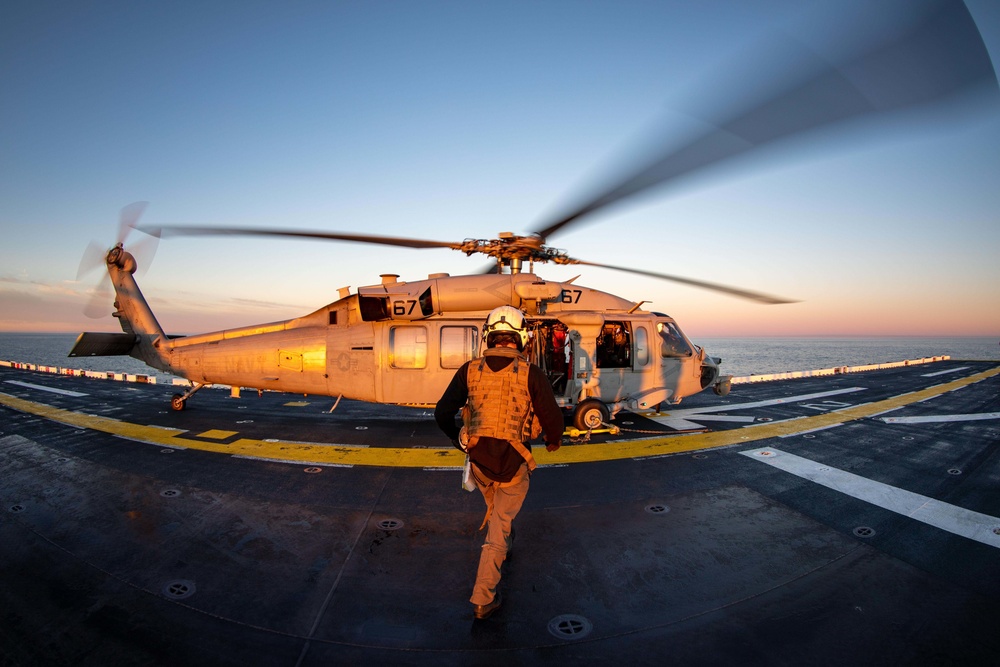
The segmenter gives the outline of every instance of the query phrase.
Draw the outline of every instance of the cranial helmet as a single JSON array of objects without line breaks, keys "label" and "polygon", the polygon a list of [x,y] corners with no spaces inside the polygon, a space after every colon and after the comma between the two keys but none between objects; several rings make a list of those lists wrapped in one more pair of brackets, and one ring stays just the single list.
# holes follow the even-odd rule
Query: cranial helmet
[{"label": "cranial helmet", "polygon": [[483,340],[488,348],[494,347],[497,343],[497,337],[513,336],[516,340],[519,351],[523,351],[530,337],[526,326],[524,313],[516,308],[509,306],[502,306],[491,311],[483,327]]}]

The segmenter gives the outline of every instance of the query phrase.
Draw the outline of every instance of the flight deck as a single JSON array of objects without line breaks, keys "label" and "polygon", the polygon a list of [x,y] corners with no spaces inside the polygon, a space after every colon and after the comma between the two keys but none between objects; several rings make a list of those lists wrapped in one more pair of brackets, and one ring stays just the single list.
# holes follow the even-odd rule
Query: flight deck
[{"label": "flight deck", "polygon": [[71,377],[0,367],[0,549],[3,665],[68,664],[326,665],[359,663],[472,665],[616,662],[642,664],[997,664],[1000,637],[1000,364],[950,360],[884,370],[738,385],[724,398],[706,391],[652,416],[619,413],[609,431],[567,436],[557,453],[534,448],[539,465],[516,526],[516,540],[501,583],[504,604],[490,619],[475,621],[468,600],[482,543],[483,498],[459,487],[464,457],[439,433],[430,411],[310,396],[204,389],[181,411],[170,410],[171,387]]}]

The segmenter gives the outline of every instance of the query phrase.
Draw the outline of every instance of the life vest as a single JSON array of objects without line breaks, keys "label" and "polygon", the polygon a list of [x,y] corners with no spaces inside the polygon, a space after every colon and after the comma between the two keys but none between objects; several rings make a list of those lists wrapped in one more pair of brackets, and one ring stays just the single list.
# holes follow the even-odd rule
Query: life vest
[{"label": "life vest", "polygon": [[[522,443],[541,435],[541,426],[534,413],[531,401],[528,381],[530,365],[525,358],[515,350],[507,348],[493,348],[485,351],[484,356],[469,363],[467,377],[468,401],[462,412],[464,424],[469,437],[468,448],[474,447],[482,436]],[[500,371],[492,371],[485,359],[491,356],[511,357],[513,361]]]}]

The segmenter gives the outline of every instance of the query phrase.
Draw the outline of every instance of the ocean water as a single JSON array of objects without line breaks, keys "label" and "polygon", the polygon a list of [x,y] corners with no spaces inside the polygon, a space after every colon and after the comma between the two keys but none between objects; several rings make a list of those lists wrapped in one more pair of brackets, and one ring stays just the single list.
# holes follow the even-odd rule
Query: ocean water
[{"label": "ocean water", "polygon": [[[1000,341],[996,338],[974,337],[888,337],[866,338],[836,337],[794,337],[734,338],[703,338],[692,341],[705,348],[709,355],[722,358],[724,373],[736,376],[763,374],[890,362],[945,355],[964,360],[1000,360]],[[173,378],[129,357],[66,358],[75,341],[76,334],[0,333],[0,360],[91,370],[156,376],[158,383],[169,383]]]},{"label": "ocean water", "polygon": [[175,376],[152,369],[139,360],[124,356],[80,358],[67,358],[79,334],[51,333],[16,333],[0,332],[0,360],[75,369],[155,376],[157,383],[170,383]]},{"label": "ocean water", "polygon": [[845,337],[768,337],[764,338],[705,338],[694,341],[706,349],[710,356],[723,358],[722,367],[725,373],[737,376],[811,370],[843,366],[852,366],[899,361],[945,355],[962,360],[1000,360],[1000,339],[981,337],[879,337],[867,338]]}]

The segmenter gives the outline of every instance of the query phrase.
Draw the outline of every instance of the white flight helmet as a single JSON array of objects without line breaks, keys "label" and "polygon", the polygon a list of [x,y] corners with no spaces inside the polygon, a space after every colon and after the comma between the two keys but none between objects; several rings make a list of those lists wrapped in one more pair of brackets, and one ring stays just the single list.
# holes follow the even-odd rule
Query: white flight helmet
[{"label": "white flight helmet", "polygon": [[519,351],[523,351],[528,342],[530,335],[526,325],[524,313],[518,309],[511,306],[502,306],[491,311],[483,327],[483,334],[482,338],[488,348],[492,348],[495,344],[494,339],[497,334],[506,333],[516,333]]}]

